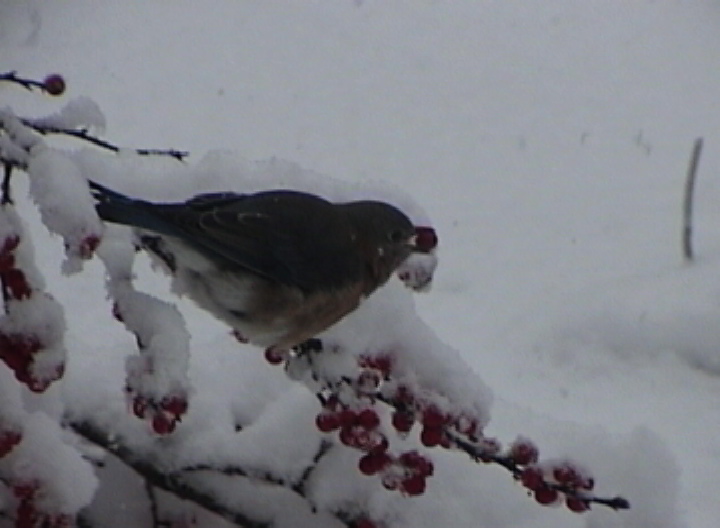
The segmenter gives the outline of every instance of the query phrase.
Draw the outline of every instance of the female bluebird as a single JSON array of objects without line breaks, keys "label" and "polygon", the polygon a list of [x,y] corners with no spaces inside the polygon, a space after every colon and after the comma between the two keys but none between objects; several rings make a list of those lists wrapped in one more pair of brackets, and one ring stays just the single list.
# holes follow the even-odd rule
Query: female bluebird
[{"label": "female bluebird", "polygon": [[154,203],[125,196],[90,181],[99,216],[105,221],[134,227],[140,242],[176,279],[182,290],[201,307],[229,325],[250,342],[261,346],[284,349],[299,345],[326,329],[357,308],[361,301],[386,282],[395,270],[415,251],[426,252],[433,248],[416,246],[416,229],[407,216],[392,205],[376,201],[333,203],[309,193],[286,190],[275,190],[250,194],[222,193],[202,194],[182,203]]}]

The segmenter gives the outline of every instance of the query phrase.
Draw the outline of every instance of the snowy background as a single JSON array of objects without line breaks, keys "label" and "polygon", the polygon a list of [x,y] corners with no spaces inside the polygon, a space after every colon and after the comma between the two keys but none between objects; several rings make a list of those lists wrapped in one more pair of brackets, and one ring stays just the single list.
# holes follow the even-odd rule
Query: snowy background
[{"label": "snowy background", "polygon": [[[406,190],[428,212],[440,237],[440,262],[432,292],[416,297],[416,310],[445,343],[456,349],[495,394],[489,433],[510,441],[520,432],[537,440],[544,455],[573,454],[595,470],[601,492],[624,494],[635,506],[629,513],[598,511],[591,517],[537,506],[499,470],[472,464],[460,455],[441,455],[442,468],[424,497],[393,506],[407,508],[407,526],[564,527],[715,527],[720,516],[720,324],[720,186],[715,176],[720,165],[720,74],[720,8],[715,2],[487,1],[180,2],[0,1],[0,69],[38,78],[56,70],[66,76],[71,94],[92,96],[108,118],[105,136],[126,147],[169,147],[192,150],[191,164],[213,149],[230,150],[250,160],[278,157],[345,181],[382,180]],[[192,334],[194,405],[210,414],[188,418],[212,425],[212,418],[251,421],[267,405],[276,405],[276,417],[291,420],[298,393],[253,350],[238,350],[222,325],[168,294],[167,279],[141,267],[138,287],[179,304]],[[61,274],[62,242],[48,236],[28,204],[38,260],[53,294],[66,306],[69,329],[68,399],[83,399],[82,391],[71,382],[96,371],[97,384],[86,389],[122,393],[124,356],[132,352],[132,337],[109,319],[100,264],[93,260],[83,273],[68,278]],[[696,201],[696,263],[685,265],[680,254],[680,207],[683,182],[693,139],[705,137]],[[58,101],[2,84],[0,102],[27,116],[57,111]],[[128,476],[123,513],[143,519],[142,490]],[[98,499],[110,512],[118,490],[101,490]],[[154,189],[175,184],[168,179],[147,184]],[[388,512],[378,498],[370,507]],[[248,389],[257,375],[266,383]]]}]

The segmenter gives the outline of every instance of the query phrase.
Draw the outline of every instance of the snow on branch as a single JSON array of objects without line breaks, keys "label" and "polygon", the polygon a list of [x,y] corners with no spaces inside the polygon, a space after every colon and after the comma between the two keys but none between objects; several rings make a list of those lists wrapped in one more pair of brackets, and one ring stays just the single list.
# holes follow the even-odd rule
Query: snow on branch
[{"label": "snow on branch", "polygon": [[[404,192],[383,187],[353,186],[321,177],[282,160],[253,164],[223,155],[210,155],[195,166],[173,163],[172,186],[150,183],[144,163],[98,151],[74,153],[50,147],[42,136],[61,132],[117,153],[122,149],[87,132],[105,126],[101,111],[88,99],[76,99],[56,114],[40,119],[19,118],[10,110],[0,110],[0,161],[5,169],[0,227],[0,277],[6,312],[0,322],[0,355],[19,381],[39,393],[64,374],[64,319],[61,307],[47,293],[33,262],[10,192],[10,176],[14,168],[28,173],[30,192],[45,227],[63,238],[66,251],[65,273],[81,271],[83,262],[97,255],[105,266],[107,291],[114,315],[135,337],[138,353],[125,358],[125,408],[122,403],[123,386],[107,393],[97,371],[73,381],[83,389],[65,388],[62,419],[76,434],[113,455],[143,478],[151,490],[160,489],[247,528],[298,526],[373,528],[397,526],[410,499],[432,491],[439,449],[467,454],[475,461],[502,466],[538,504],[564,504],[571,512],[584,513],[596,504],[618,510],[630,507],[627,499],[596,497],[594,476],[581,463],[568,459],[540,460],[538,449],[529,438],[519,437],[507,447],[486,434],[493,394],[458,352],[443,342],[418,316],[411,296],[400,281],[428,289],[438,261],[434,251],[405,261],[398,276],[366,299],[356,311],[322,334],[291,351],[268,349],[266,361],[282,366],[287,377],[280,382],[251,359],[222,360],[213,346],[204,344],[194,374],[218,361],[225,381],[207,380],[191,389],[190,333],[178,307],[136,289],[133,269],[137,242],[128,229],[104,226],[98,219],[87,185],[88,177],[112,180],[121,187],[170,196],[221,190],[243,192],[285,187],[308,191],[335,201],[377,198],[398,205],[418,227],[432,225],[422,209]],[[33,423],[15,384],[0,402],[0,476],[19,489],[16,494],[17,518],[42,514],[53,528],[63,527],[89,499],[97,484],[80,461],[80,450],[57,441],[67,452],[59,474],[65,479],[69,468],[82,474],[78,496],[65,497],[49,474],[53,464],[28,489],[19,485],[2,464],[29,449],[25,435]],[[12,73],[0,74],[0,80],[60,94],[58,79],[36,84]],[[248,425],[233,430],[228,414],[243,415]],[[141,150],[137,154],[157,153],[183,160],[185,152]],[[60,419],[44,418],[56,440]],[[258,352],[233,343],[232,356]],[[42,503],[38,489],[58,499],[49,505]],[[93,355],[79,350],[80,361],[90,361]],[[39,361],[48,350],[53,351],[48,361]],[[301,383],[299,390],[306,400],[292,392]],[[424,236],[436,236],[429,226]],[[129,413],[147,422],[140,425]]]}]

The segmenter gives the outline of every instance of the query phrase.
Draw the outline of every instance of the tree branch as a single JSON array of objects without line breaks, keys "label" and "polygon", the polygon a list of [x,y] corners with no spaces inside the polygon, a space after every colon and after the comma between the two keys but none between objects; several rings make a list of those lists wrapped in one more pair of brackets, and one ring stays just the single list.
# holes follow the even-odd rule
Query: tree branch
[{"label": "tree branch", "polygon": [[181,475],[165,473],[149,462],[140,457],[129,448],[105,431],[89,422],[72,422],[68,425],[76,433],[92,443],[104,449],[116,457],[141,476],[148,485],[161,489],[175,495],[181,499],[193,502],[213,513],[238,526],[245,528],[271,528],[271,523],[259,521],[242,512],[235,510],[219,501],[211,494],[195,487],[184,480]]},{"label": "tree branch", "polygon": [[[93,136],[85,129],[69,129],[44,125],[36,122],[30,119],[21,119],[22,124],[42,135],[56,134],[63,135],[75,138],[116,153],[120,152],[120,147],[106,140]],[[132,150],[139,155],[153,155],[168,156],[183,162],[185,157],[189,156],[189,152],[175,149],[153,149],[142,148]]]}]

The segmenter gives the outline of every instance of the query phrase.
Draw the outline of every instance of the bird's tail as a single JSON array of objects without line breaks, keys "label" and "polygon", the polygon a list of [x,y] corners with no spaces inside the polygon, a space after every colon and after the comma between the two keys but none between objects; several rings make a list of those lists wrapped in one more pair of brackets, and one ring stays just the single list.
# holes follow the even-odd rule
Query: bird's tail
[{"label": "bird's tail", "polygon": [[163,223],[153,211],[152,203],[138,199],[132,198],[110,189],[96,182],[89,180],[88,184],[92,195],[96,202],[96,210],[101,219],[107,222],[120,224],[157,231]]}]

